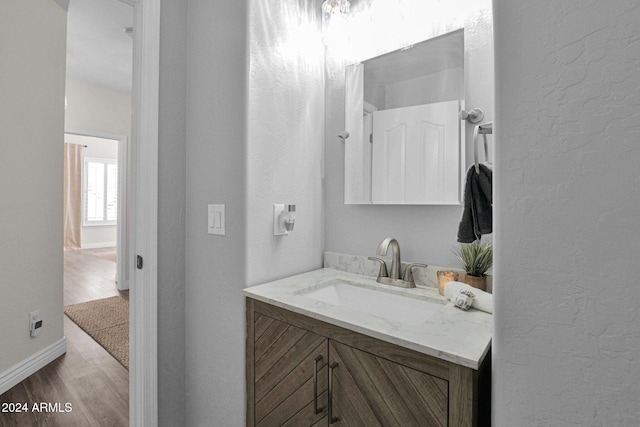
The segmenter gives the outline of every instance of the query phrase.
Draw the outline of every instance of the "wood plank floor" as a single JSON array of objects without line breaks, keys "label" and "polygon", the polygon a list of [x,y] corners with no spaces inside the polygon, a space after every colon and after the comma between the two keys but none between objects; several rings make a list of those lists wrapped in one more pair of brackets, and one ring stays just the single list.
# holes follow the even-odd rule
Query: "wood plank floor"
[{"label": "wood plank floor", "polygon": [[[67,342],[67,353],[33,375],[0,396],[0,402],[26,402],[30,407],[36,402],[59,403],[63,410],[65,403],[70,403],[72,408],[71,412],[13,413],[0,413],[0,427],[43,426],[67,426],[71,427],[100,426],[116,427],[128,425],[129,398],[128,385],[128,371],[74,323],[64,316],[64,329]],[[93,250],[65,251],[64,278],[64,301],[65,305],[118,295],[128,299],[128,292],[119,292],[115,283],[116,263],[92,254]]]}]

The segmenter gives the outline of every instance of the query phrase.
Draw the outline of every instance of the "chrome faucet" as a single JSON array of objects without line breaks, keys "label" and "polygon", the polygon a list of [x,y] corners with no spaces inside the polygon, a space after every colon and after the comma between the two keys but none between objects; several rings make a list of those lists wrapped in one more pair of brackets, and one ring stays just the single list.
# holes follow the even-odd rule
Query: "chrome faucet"
[{"label": "chrome faucet", "polygon": [[412,267],[422,267],[426,268],[427,264],[411,264],[406,267],[401,280],[401,265],[400,248],[396,239],[388,237],[381,242],[377,250],[377,255],[382,256],[386,256],[390,245],[393,253],[390,275],[387,271],[385,260],[374,257],[369,257],[369,259],[380,263],[380,268],[377,281],[379,283],[407,288],[415,288],[415,283],[412,271]]},{"label": "chrome faucet", "polygon": [[393,252],[393,256],[392,260],[390,276],[388,276],[392,279],[400,279],[401,260],[400,253],[400,248],[398,243],[396,239],[388,237],[381,242],[377,250],[377,256],[386,256],[390,245]]}]

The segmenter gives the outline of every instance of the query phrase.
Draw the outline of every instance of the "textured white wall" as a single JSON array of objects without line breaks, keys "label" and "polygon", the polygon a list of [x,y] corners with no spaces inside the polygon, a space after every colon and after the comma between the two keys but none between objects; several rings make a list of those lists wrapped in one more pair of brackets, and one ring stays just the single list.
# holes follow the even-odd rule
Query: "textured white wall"
[{"label": "textured white wall", "polygon": [[[321,39],[321,22],[319,2],[315,0],[304,0],[292,2],[277,2],[261,0],[251,2],[250,23],[250,70],[247,168],[248,186],[247,209],[248,241],[247,250],[248,286],[255,285],[321,267],[323,246],[323,207],[322,178],[323,169],[324,51]],[[273,236],[273,203],[296,204],[296,223],[293,233],[287,236]]]},{"label": "textured white wall", "polygon": [[640,4],[635,0],[539,2],[527,0],[495,0],[497,159],[495,189],[496,242],[493,413],[495,426],[543,425],[564,426],[635,426],[640,424],[640,294],[637,269],[640,251],[640,113]]},{"label": "textured white wall", "polygon": [[[63,338],[62,201],[65,54],[66,40],[66,12],[56,3],[50,0],[0,1],[0,91],[2,99],[0,103],[0,134],[2,138],[0,164],[0,374],[55,342]],[[39,338],[30,338],[28,326],[29,312],[40,309],[44,324]]]},{"label": "textured white wall", "polygon": [[[364,59],[465,26],[465,95],[467,107],[481,107],[486,114],[487,121],[493,119],[493,52],[491,2],[487,0],[474,2],[459,0],[449,2],[404,0],[398,2],[399,8],[387,8],[388,2],[381,0],[368,0],[354,3],[354,12],[357,18],[353,23],[352,46],[332,46],[327,49],[325,83],[325,250],[360,255],[374,255],[379,242],[390,235],[400,242],[403,260],[455,267],[458,262],[450,249],[456,245],[457,230],[462,210],[462,206],[404,206],[344,205],[344,144],[335,136],[344,131],[344,66],[358,59]],[[467,166],[473,162],[472,137],[473,125],[466,124],[466,148]]]},{"label": "textured white wall", "polygon": [[[323,50],[319,42],[319,4],[314,1],[276,3],[265,1],[246,2],[215,3],[193,0],[188,3],[187,92],[186,205],[186,255],[186,413],[187,425],[243,425],[245,421],[245,301],[240,291],[244,287],[320,267],[322,263]],[[273,203],[294,203],[298,206],[296,230],[291,236],[273,237]],[[226,236],[207,235],[207,206],[210,202],[226,204]],[[317,49],[309,53],[310,41],[316,42]]]},{"label": "textured white wall", "polygon": [[[248,55],[247,36],[248,6],[246,1],[214,2],[207,0],[189,0],[188,5],[187,32],[186,193],[186,292],[185,297],[186,339],[186,424],[190,426],[243,426],[245,417],[244,382],[245,310],[241,291],[246,285],[246,216],[246,154]],[[207,204],[220,203],[226,205],[226,236],[207,235]]]}]

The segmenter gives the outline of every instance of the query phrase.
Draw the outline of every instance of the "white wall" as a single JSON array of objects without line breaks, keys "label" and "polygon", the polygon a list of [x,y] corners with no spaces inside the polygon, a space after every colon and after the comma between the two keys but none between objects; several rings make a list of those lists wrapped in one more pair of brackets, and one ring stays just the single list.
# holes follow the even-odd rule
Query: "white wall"
[{"label": "white wall", "polygon": [[[186,319],[187,425],[245,425],[245,301],[240,291],[246,286],[320,267],[322,263],[322,95],[323,51],[319,41],[319,5],[312,1],[277,4],[263,0],[252,2],[250,12],[246,2],[211,3],[191,0],[189,7],[187,125],[187,261]],[[298,206],[296,231],[290,236],[273,236],[273,203],[292,203]],[[207,235],[207,206],[210,202],[226,204],[226,236]],[[310,54],[308,40],[313,36],[318,49]]]},{"label": "white wall", "polygon": [[[63,338],[62,205],[65,52],[66,42],[66,13],[58,4],[49,0],[4,0],[0,4],[0,91],[2,98],[0,105],[0,134],[2,138],[2,154],[0,158],[0,300],[0,376],[8,369]],[[28,325],[29,312],[40,309],[44,324],[39,338],[30,338]],[[45,216],[42,207],[47,207]]]},{"label": "white wall", "polygon": [[[205,0],[189,0],[188,5],[187,63],[186,160],[186,293],[185,298],[186,338],[186,419],[189,426],[243,426],[245,416],[244,377],[245,309],[241,291],[246,285],[247,238],[246,233],[247,162],[246,151],[248,62],[247,41],[248,6],[246,1],[216,2]],[[207,235],[207,204],[220,203],[226,205],[226,236]]]},{"label": "white wall", "polygon": [[187,0],[163,0],[161,6],[160,41],[158,182],[158,357],[158,425],[170,427],[186,425],[185,304],[185,218],[186,198],[185,194],[186,174],[186,81]]},{"label": "white wall", "polygon": [[[119,141],[81,135],[71,134],[65,133],[64,138],[65,143],[80,144],[84,146],[82,152],[83,159],[86,157],[113,159],[117,164],[118,156],[118,147]],[[83,248],[91,248],[115,246],[117,239],[117,226],[113,225],[109,226],[82,226],[81,243]]]},{"label": "white wall", "polygon": [[64,138],[65,142],[84,145],[83,150],[83,157],[93,157],[117,160],[118,156],[118,141],[110,139],[65,133]]},{"label": "white wall", "polygon": [[[304,0],[293,2],[276,2],[262,0],[251,2],[250,25],[250,84],[249,88],[247,174],[248,178],[247,217],[248,233],[247,258],[249,286],[322,267],[323,244],[323,198],[322,185],[323,163],[323,117],[324,111],[323,88],[324,50],[321,40],[321,21],[319,3],[314,0]],[[296,224],[293,232],[286,236],[273,236],[273,203],[296,205]]]},{"label": "white wall", "polygon": [[640,291],[637,269],[640,251],[640,117],[638,113],[640,80],[640,3],[633,1],[595,1],[533,2],[529,0],[495,0],[496,78],[496,130],[495,213],[496,219],[495,314],[493,412],[495,426],[534,425],[575,426],[634,426],[640,424]]},{"label": "white wall", "polygon": [[[126,136],[129,147],[128,159],[130,159],[131,145],[131,94],[129,93],[71,79],[66,79],[66,88],[65,93],[67,101],[67,107],[65,113],[65,130],[95,133],[101,135],[107,135]],[[128,263],[125,267],[125,281],[129,279],[129,267]],[[102,226],[100,230],[89,231],[89,235],[106,231]],[[90,238],[97,240],[107,237],[98,235]],[[128,172],[130,165],[119,165],[119,168],[125,168]],[[125,254],[125,259],[129,259],[128,247]],[[131,174],[127,172],[127,182]],[[126,215],[128,224],[129,215],[128,211]],[[83,234],[88,229],[84,227]],[[129,192],[125,198],[129,199]],[[128,235],[128,229],[124,232]]]},{"label": "white wall", "polygon": [[464,85],[459,84],[464,80],[464,71],[462,67],[443,70],[435,73],[404,81],[390,84],[386,86],[385,109],[397,108],[425,104],[454,100],[464,99]]},{"label": "white wall", "polygon": [[[493,118],[493,50],[491,0],[473,2],[461,0],[447,2],[404,0],[398,2],[399,8],[387,9],[388,2],[381,0],[368,0],[352,4],[355,18],[349,26],[353,28],[352,42],[327,47],[325,75],[325,161],[324,175],[325,185],[325,250],[360,255],[374,255],[378,244],[387,236],[395,237],[400,242],[403,260],[448,266],[457,266],[458,262],[450,249],[455,246],[458,226],[463,206],[404,206],[344,205],[344,143],[336,136],[344,131],[344,66],[409,44],[465,27],[465,91],[466,107],[482,107],[488,121]],[[466,124],[466,165],[473,163],[472,138],[473,125]]]},{"label": "white wall", "polygon": [[131,137],[131,94],[126,92],[116,90],[72,79],[66,79],[66,91],[67,107],[65,113],[65,129],[91,131],[103,134],[124,135],[129,141]]}]

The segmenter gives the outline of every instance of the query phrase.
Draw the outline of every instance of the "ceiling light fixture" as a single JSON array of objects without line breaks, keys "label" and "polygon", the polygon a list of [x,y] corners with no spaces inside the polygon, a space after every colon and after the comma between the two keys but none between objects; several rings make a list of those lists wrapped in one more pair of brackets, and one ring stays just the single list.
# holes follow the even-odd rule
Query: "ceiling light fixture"
[{"label": "ceiling light fixture", "polygon": [[335,40],[340,38],[346,34],[346,18],[349,12],[351,3],[347,0],[325,0],[322,4],[323,34],[323,43],[328,46]]},{"label": "ceiling light fixture", "polygon": [[333,14],[337,13],[348,14],[350,7],[350,2],[347,0],[325,0],[322,5],[323,15],[323,19],[330,19]]}]

